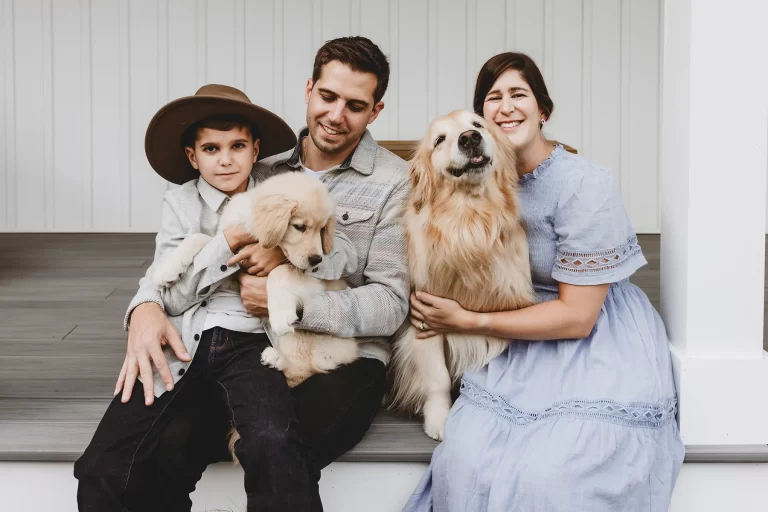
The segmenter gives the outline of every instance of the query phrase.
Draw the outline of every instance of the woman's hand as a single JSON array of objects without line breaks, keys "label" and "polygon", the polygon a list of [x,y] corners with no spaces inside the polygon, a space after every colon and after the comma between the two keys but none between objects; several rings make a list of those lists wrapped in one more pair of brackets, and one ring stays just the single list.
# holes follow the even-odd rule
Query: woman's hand
[{"label": "woman's hand", "polygon": [[[410,302],[411,306],[411,324],[419,330],[417,338],[422,339],[434,336],[439,333],[471,331],[478,320],[479,313],[466,310],[454,300],[438,297],[424,292],[418,291],[411,294]],[[420,329],[423,321],[424,330]]]},{"label": "woman's hand", "polygon": [[227,263],[227,265],[232,265],[239,262],[240,267],[249,274],[261,277],[265,277],[276,267],[287,261],[283,252],[278,246],[271,249],[265,249],[258,243],[252,243],[242,247]]},{"label": "woman's hand", "polygon": [[[589,336],[596,323],[610,288],[610,284],[592,285],[574,285],[559,283],[559,295],[557,299],[544,301],[522,309],[489,313],[479,313],[466,310],[453,300],[437,297],[424,292],[417,292],[411,295],[411,323],[420,331],[416,338],[427,338],[440,333],[450,332],[478,334],[513,340],[536,341],[541,340],[580,339]],[[424,330],[419,329],[423,320]]]}]

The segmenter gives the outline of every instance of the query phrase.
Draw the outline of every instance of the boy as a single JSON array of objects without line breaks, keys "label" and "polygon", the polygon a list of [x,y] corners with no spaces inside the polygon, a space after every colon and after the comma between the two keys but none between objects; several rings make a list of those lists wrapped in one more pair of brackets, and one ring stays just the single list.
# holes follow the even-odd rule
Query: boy
[{"label": "boy", "polygon": [[[220,289],[221,282],[239,270],[237,251],[253,241],[243,229],[235,226],[216,235],[219,217],[230,196],[254,187],[251,171],[257,159],[279,153],[294,146],[297,139],[287,124],[274,114],[251,103],[244,93],[228,86],[205,85],[192,97],[178,99],[161,108],[149,124],[144,144],[149,162],[160,176],[181,186],[166,193],[163,205],[162,226],[157,236],[153,267],[177,247],[187,235],[200,232],[215,236],[195,257],[188,271],[171,287],[158,290],[147,285],[147,276],[140,282],[141,289],[132,306],[151,301],[161,306],[181,335],[182,350],[177,339],[168,341],[177,353],[189,355],[178,360],[171,350],[150,354],[157,371],[153,379],[150,359],[138,360],[144,382],[154,382],[154,395],[141,400],[142,383],[136,381],[135,365],[126,359],[117,388],[123,387],[123,397],[116,396],[106,412],[88,448],[75,465],[75,476],[81,480],[77,500],[81,511],[121,511],[141,508],[131,501],[132,489],[143,484],[141,475],[152,474],[148,457],[163,428],[178,411],[203,399],[222,403],[241,438],[234,449],[244,469],[248,511],[308,510],[310,502],[317,502],[297,434],[293,398],[282,374],[261,364],[261,351],[270,345],[259,318],[247,312],[237,292]],[[273,268],[284,258],[278,248],[267,255]],[[179,503],[158,504],[162,510],[173,510]]]}]

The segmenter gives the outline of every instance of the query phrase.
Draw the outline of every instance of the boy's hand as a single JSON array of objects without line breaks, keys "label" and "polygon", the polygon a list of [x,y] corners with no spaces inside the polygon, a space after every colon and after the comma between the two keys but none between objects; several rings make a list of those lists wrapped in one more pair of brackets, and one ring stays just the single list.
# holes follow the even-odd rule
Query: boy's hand
[{"label": "boy's hand", "polygon": [[131,314],[126,355],[116,386],[114,394],[116,396],[122,388],[123,393],[121,401],[126,404],[130,399],[138,374],[142,376],[146,406],[154,403],[154,383],[151,363],[154,363],[168,391],[173,390],[173,379],[166,359],[162,351],[162,346],[166,344],[170,345],[179,359],[183,361],[190,361],[191,357],[184,346],[178,332],[168,319],[160,306],[152,302],[138,305]]},{"label": "boy's hand", "polygon": [[243,246],[256,242],[249,232],[239,225],[234,225],[224,230],[223,234],[232,252],[236,252]]},{"label": "boy's hand", "polygon": [[247,311],[256,317],[268,317],[266,281],[268,277],[259,277],[250,275],[241,271],[237,273],[240,285],[240,293],[242,301]]},{"label": "boy's hand", "polygon": [[261,277],[265,277],[276,267],[287,261],[286,257],[280,248],[265,249],[258,243],[252,243],[242,247],[239,252],[228,261],[226,265],[232,265],[239,262],[241,268],[251,275]]}]

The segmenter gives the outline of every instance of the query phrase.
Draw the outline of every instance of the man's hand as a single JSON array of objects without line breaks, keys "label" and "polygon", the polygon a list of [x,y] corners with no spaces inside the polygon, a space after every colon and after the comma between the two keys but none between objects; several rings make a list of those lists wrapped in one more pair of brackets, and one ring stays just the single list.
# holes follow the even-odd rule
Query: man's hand
[{"label": "man's hand", "polygon": [[258,243],[252,243],[242,247],[237,254],[230,259],[226,264],[231,266],[235,263],[239,263],[240,267],[249,274],[261,277],[265,277],[276,267],[287,261],[286,257],[280,248],[265,249]]},{"label": "man's hand", "polygon": [[146,405],[151,405],[154,401],[153,374],[151,364],[154,363],[168,391],[173,390],[173,379],[166,359],[162,350],[162,346],[167,344],[171,346],[178,358],[183,361],[190,361],[191,357],[184,346],[178,332],[168,319],[160,306],[152,302],[141,304],[135,308],[131,314],[126,356],[117,382],[114,394],[116,396],[122,388],[123,393],[121,401],[126,404],[130,399],[139,372],[142,378]]},{"label": "man's hand", "polygon": [[240,270],[237,274],[239,281],[241,298],[246,310],[255,316],[264,317],[268,316],[266,283],[267,277],[252,276]]}]

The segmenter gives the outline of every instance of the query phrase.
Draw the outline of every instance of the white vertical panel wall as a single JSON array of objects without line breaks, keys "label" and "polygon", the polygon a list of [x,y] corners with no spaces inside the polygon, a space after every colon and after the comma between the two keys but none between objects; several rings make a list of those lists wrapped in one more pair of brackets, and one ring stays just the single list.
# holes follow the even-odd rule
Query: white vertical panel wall
[{"label": "white vertical panel wall", "polygon": [[303,93],[316,49],[329,38],[360,33],[374,40],[391,59],[392,74],[384,111],[370,129],[378,139],[415,139],[421,137],[431,117],[458,108],[469,108],[476,74],[485,59],[501,51],[517,50],[529,53],[542,69],[556,107],[547,133],[615,171],[637,232],[658,233],[659,20],[661,0],[269,0],[0,0],[0,231],[156,231],[162,195],[169,185],[151,170],[144,155],[143,136],[153,112],[170,99],[192,94],[203,83],[229,84],[244,89],[251,99],[283,116],[297,130],[305,121]]}]

